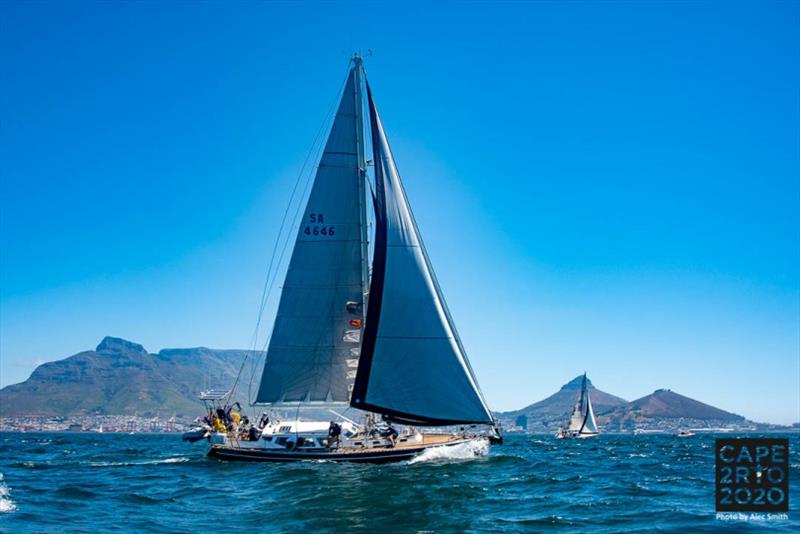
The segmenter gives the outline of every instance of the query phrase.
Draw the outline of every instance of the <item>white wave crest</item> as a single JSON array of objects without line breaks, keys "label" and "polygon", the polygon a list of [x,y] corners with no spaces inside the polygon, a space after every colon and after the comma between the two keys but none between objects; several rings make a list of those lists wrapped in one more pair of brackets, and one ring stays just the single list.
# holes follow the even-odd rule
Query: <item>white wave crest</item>
[{"label": "white wave crest", "polygon": [[187,462],[191,459],[187,457],[176,457],[172,458],[135,462],[91,462],[89,465],[93,467],[115,467],[126,466],[145,465],[166,464]]},{"label": "white wave crest", "polygon": [[191,459],[187,457],[176,457],[172,458],[167,458],[162,460],[158,460],[150,462],[150,463],[157,464],[161,463],[165,464],[174,463],[180,463],[187,462]]},{"label": "white wave crest", "polygon": [[417,456],[409,460],[409,464],[414,464],[424,462],[450,460],[467,460],[486,455],[489,449],[489,444],[487,440],[482,439],[478,440],[473,440],[455,445],[434,447],[427,449]]},{"label": "white wave crest", "polygon": [[11,499],[9,495],[10,491],[8,487],[3,481],[3,475],[4,474],[0,473],[0,513],[7,513],[12,512],[16,510],[16,505]]}]

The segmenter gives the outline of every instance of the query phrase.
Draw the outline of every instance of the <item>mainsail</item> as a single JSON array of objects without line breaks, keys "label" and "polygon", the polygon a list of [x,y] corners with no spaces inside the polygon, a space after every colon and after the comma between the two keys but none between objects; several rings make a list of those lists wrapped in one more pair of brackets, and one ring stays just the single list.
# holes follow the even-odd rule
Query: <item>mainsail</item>
[{"label": "mainsail", "polygon": [[375,243],[372,280],[361,357],[350,406],[383,414],[398,422],[419,425],[440,425],[470,423],[492,423],[493,419],[480,390],[448,311],[409,205],[379,116],[370,89],[367,84],[375,173]]},{"label": "mainsail", "polygon": [[580,431],[583,426],[584,420],[584,416],[582,408],[582,402],[578,401],[575,405],[571,414],[568,425],[567,430],[571,432],[574,431]]},{"label": "mainsail", "polygon": [[364,314],[364,261],[363,172],[359,165],[359,141],[362,125],[359,90],[361,63],[356,63],[350,71],[314,181],[297,236],[282,292],[256,402],[276,405],[302,403],[348,403],[356,372]]}]

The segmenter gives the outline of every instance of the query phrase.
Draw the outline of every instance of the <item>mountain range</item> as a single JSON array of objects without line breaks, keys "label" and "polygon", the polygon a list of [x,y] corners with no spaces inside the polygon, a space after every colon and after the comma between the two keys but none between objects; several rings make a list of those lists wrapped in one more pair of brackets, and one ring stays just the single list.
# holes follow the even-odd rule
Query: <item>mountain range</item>
[{"label": "mountain range", "polygon": [[[202,412],[202,404],[197,398],[198,392],[209,387],[229,389],[232,385],[249,350],[218,350],[206,348],[164,349],[154,354],[147,351],[142,345],[118,338],[105,337],[95,349],[41,365],[22,383],[8,386],[0,390],[0,417],[35,417],[105,415],[130,415],[192,418]],[[605,430],[622,431],[638,428],[670,428],[702,425],[706,427],[748,424],[742,417],[664,389],[631,402],[598,389],[588,380],[588,387],[599,425]],[[508,428],[515,426],[523,415],[530,431],[553,431],[563,425],[575,402],[580,391],[582,375],[567,383],[551,396],[516,411],[496,413],[497,418]],[[247,365],[239,391],[243,393],[234,400],[245,401],[253,367]],[[256,353],[252,361],[261,357],[263,353]]]},{"label": "mountain range", "polygon": [[231,388],[247,351],[241,350],[215,350],[202,347],[183,349],[164,349],[155,354],[148,353],[143,346],[120,338],[105,337],[94,350],[82,352],[61,360],[45,363],[36,368],[28,380],[19,384],[10,385],[0,390],[0,417],[101,415],[178,416],[193,417],[202,413],[203,405],[197,398],[199,392],[208,387]]},{"label": "mountain range", "polygon": [[[631,402],[598,389],[587,379],[589,394],[598,423],[606,431],[623,431],[637,429],[655,429],[671,430],[681,427],[721,427],[733,425],[745,425],[749,423],[743,416],[731,413],[679,394],[667,389],[661,389]],[[517,426],[521,416],[525,417],[528,430],[548,432],[553,431],[564,425],[575,404],[580,392],[583,376],[579,375],[562,386],[559,391],[545,399],[515,411],[496,413],[497,417],[508,427]]]}]

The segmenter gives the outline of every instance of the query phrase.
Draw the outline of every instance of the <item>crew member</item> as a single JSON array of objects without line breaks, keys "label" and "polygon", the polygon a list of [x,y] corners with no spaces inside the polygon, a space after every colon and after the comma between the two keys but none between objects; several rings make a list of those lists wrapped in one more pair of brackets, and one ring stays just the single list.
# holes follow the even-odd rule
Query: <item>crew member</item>
[{"label": "crew member", "polygon": [[340,440],[341,430],[341,426],[334,421],[331,421],[328,432],[328,446],[331,447],[338,446]]},{"label": "crew member", "polygon": [[215,432],[225,432],[226,428],[219,417],[215,417],[213,420],[213,423],[212,427]]},{"label": "crew member", "polygon": [[392,426],[391,422],[387,422],[386,434],[386,438],[390,441],[390,447],[394,447],[398,436],[398,431]]}]

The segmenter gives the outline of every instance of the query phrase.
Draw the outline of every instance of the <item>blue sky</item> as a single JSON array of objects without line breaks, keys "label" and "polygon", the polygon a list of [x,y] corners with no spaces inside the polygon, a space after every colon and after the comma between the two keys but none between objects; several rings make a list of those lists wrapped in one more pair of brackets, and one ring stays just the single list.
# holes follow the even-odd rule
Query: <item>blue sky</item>
[{"label": "blue sky", "polygon": [[351,51],[373,49],[366,67],[412,204],[453,315],[492,409],[514,409],[540,399],[585,369],[599,388],[632,400],[662,386],[754,419],[785,423],[800,420],[800,15],[797,2],[599,2],[479,4],[97,3],[1,3],[0,140],[0,386],[21,381],[40,363],[92,348],[107,334],[142,342],[150,351],[183,346],[248,347],[254,327],[263,279],[283,211],[310,145],[342,83]]}]

